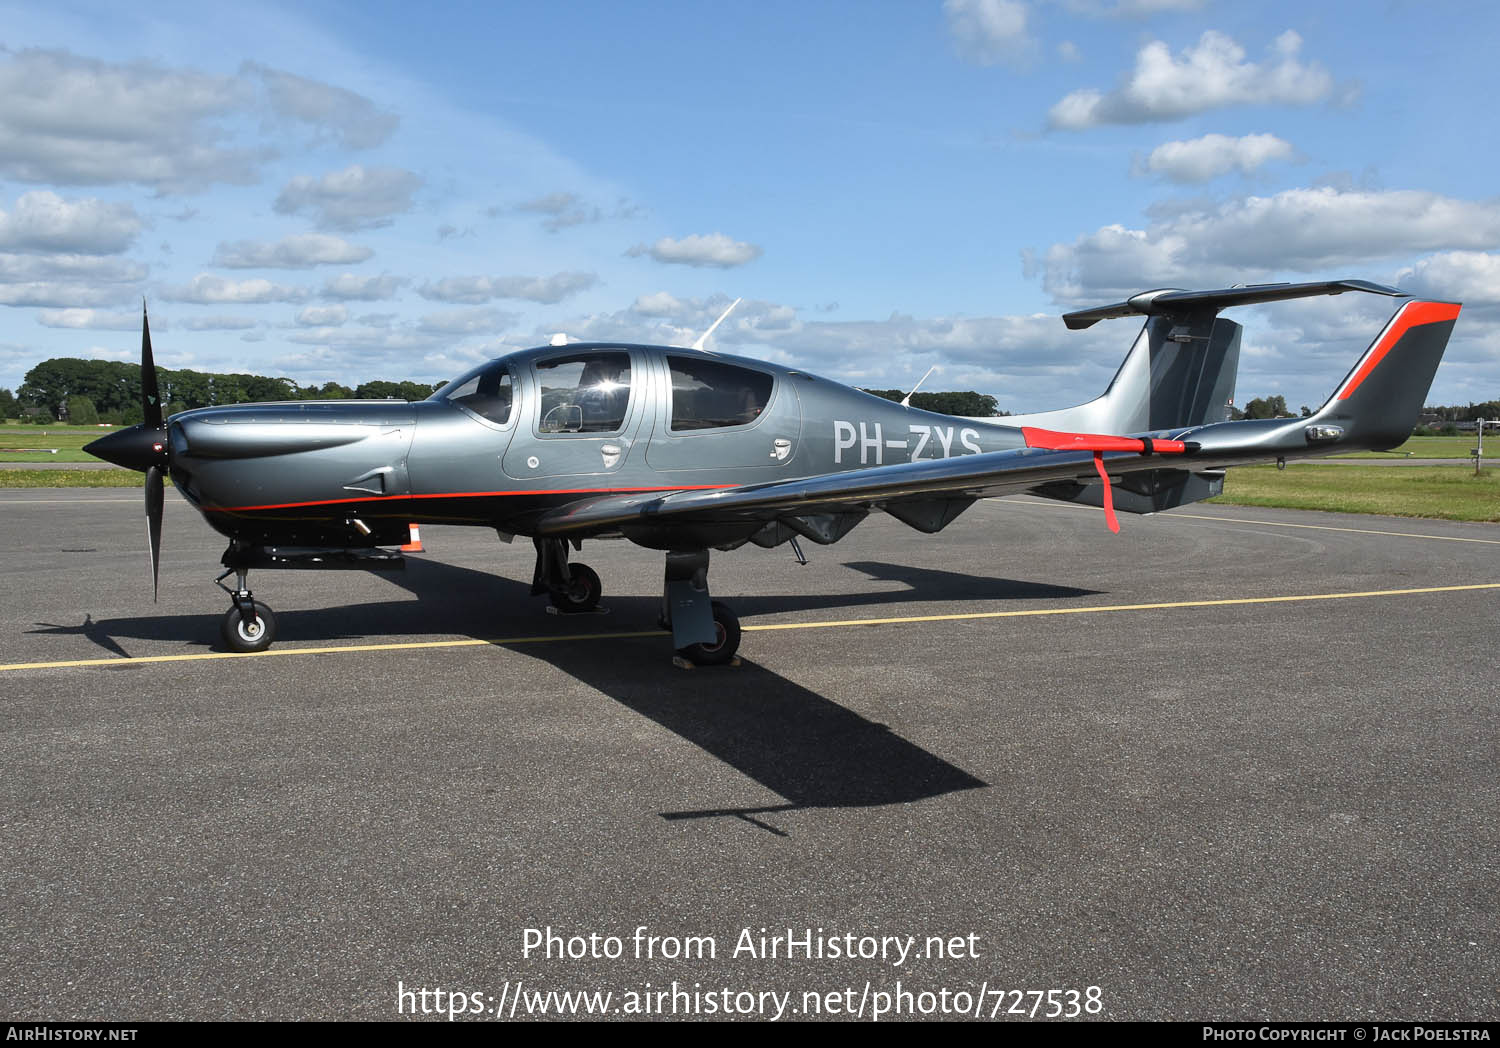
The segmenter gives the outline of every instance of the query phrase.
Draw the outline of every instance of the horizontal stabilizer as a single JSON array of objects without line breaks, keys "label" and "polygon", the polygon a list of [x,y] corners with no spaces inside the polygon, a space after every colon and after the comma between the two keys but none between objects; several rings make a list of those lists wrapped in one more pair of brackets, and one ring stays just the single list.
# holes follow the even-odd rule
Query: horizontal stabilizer
[{"label": "horizontal stabilizer", "polygon": [[1357,291],[1403,298],[1407,293],[1396,288],[1367,281],[1353,279],[1326,282],[1262,284],[1207,291],[1164,289],[1143,292],[1119,303],[1065,314],[1063,318],[1068,329],[1077,330],[1087,328],[1101,320],[1143,315],[1183,315],[1206,311],[1216,312],[1233,306],[1266,303],[1298,298],[1341,294],[1347,291]]}]

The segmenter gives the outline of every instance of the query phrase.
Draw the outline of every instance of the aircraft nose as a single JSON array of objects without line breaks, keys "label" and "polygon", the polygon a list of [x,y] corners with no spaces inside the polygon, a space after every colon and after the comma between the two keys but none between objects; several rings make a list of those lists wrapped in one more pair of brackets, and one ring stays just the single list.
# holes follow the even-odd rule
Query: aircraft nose
[{"label": "aircraft nose", "polygon": [[160,429],[147,429],[143,423],[132,427],[116,431],[86,445],[84,451],[103,460],[122,467],[143,472],[154,466],[165,467],[168,457],[166,444],[167,438],[165,431]]}]

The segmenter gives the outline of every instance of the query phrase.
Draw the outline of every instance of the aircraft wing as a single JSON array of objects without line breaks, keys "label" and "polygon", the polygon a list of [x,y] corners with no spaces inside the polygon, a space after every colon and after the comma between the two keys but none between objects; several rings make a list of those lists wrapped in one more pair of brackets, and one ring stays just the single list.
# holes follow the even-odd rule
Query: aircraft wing
[{"label": "aircraft wing", "polygon": [[602,496],[568,504],[547,514],[538,523],[538,535],[565,537],[615,529],[627,525],[713,524],[884,508],[891,504],[1021,493],[1052,481],[1098,480],[1098,459],[1112,476],[1130,471],[1185,467],[1182,453],[1141,453],[1028,447],[1011,450],[884,466],[841,473],[708,490]]}]

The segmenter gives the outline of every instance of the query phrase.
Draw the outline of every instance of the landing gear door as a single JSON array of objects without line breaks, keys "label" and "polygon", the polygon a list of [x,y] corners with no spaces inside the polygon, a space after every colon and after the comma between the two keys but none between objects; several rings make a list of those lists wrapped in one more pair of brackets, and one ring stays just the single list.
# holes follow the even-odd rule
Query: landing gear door
[{"label": "landing gear door", "polygon": [[503,460],[505,473],[516,479],[607,474],[619,471],[635,452],[636,434],[646,413],[646,375],[638,351],[612,348],[566,351],[538,358],[530,365],[528,414],[530,432],[513,442]]},{"label": "landing gear door", "polygon": [[749,469],[774,474],[788,468],[796,457],[800,440],[801,412],[797,394],[788,376],[741,360],[689,352],[675,353],[669,350],[662,353],[662,368],[669,381],[666,397],[661,396],[646,461],[655,471]]}]

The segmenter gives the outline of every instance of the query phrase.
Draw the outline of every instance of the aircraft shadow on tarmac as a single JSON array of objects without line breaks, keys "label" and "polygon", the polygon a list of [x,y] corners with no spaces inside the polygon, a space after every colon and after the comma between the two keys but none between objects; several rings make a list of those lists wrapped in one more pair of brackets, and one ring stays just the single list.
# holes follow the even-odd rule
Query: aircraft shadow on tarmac
[{"label": "aircraft shadow on tarmac", "polygon": [[[570,641],[505,645],[517,653],[549,663],[705,751],[786,800],[784,804],[712,807],[659,813],[670,820],[734,816],[781,836],[785,833],[755,816],[802,810],[902,804],[988,785],[887,728],[745,658],[738,667],[682,671],[670,667],[668,633],[659,640],[619,640],[608,658],[601,658],[598,643]],[[525,583],[439,561],[412,558],[406,571],[387,576],[421,600],[421,633],[495,639],[653,629],[660,607],[659,597],[623,596],[605,600],[612,615],[542,616]],[[908,583],[910,591],[851,594],[808,594],[736,598],[733,605],[743,614],[947,600],[1064,599],[1090,595],[1092,591],[866,561],[847,564],[873,578]],[[401,600],[277,614],[283,635],[306,643],[412,634],[412,601]],[[216,621],[196,614],[93,621],[74,627],[42,623],[32,633],[77,634],[116,655],[129,656],[119,638],[217,642]],[[278,587],[293,574],[277,572]]]}]

